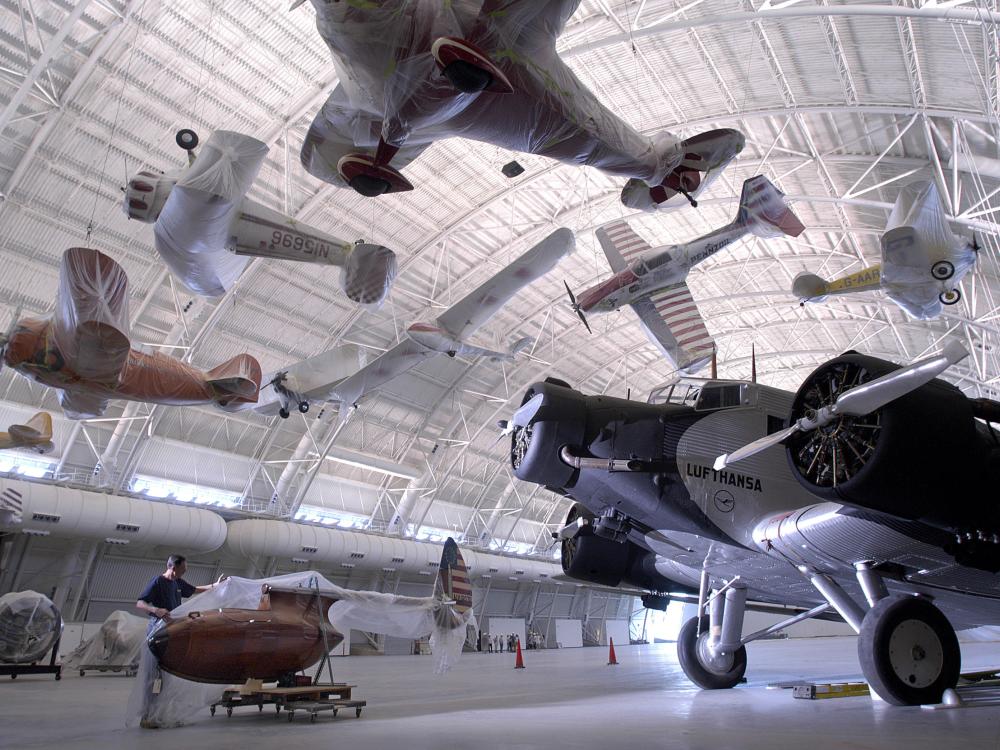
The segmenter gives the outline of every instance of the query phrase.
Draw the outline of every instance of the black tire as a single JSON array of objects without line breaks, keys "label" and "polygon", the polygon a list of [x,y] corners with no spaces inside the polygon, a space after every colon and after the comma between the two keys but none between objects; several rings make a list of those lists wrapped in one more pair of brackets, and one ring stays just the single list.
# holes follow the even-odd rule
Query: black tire
[{"label": "black tire", "polygon": [[747,666],[746,648],[742,645],[732,656],[726,671],[719,671],[704,664],[699,655],[699,641],[707,640],[709,629],[709,616],[704,614],[701,618],[701,636],[698,635],[698,616],[688,620],[681,629],[677,641],[677,649],[679,662],[687,677],[694,683],[703,689],[711,690],[732,688],[742,680]]},{"label": "black tire", "polygon": [[390,191],[391,187],[389,182],[380,178],[363,174],[358,174],[349,181],[349,186],[364,197],[377,197]]},{"label": "black tire", "polygon": [[180,148],[186,151],[191,151],[198,147],[199,141],[197,134],[193,130],[185,128],[178,131],[175,136],[175,142]]},{"label": "black tire", "polygon": [[279,408],[279,417],[283,419],[288,419],[290,415],[289,411],[283,407]]},{"label": "black tire", "polygon": [[961,293],[958,288],[939,293],[939,301],[944,305],[948,306],[957,304],[961,299]]},{"label": "black tire", "polygon": [[303,414],[308,413],[310,406],[309,401],[302,401],[298,403],[298,411]]},{"label": "black tire", "polygon": [[957,684],[961,666],[961,652],[954,628],[940,610],[929,601],[918,597],[890,597],[881,600],[865,615],[858,641],[858,654],[863,673],[873,690],[887,702],[896,705],[917,705],[941,702],[943,691]]},{"label": "black tire", "polygon": [[58,681],[60,681],[62,676],[61,673],[61,671],[55,673],[55,680]]},{"label": "black tire", "polygon": [[954,274],[955,269],[953,264],[946,260],[941,260],[934,263],[931,268],[931,275],[937,280],[945,280],[951,278]]}]

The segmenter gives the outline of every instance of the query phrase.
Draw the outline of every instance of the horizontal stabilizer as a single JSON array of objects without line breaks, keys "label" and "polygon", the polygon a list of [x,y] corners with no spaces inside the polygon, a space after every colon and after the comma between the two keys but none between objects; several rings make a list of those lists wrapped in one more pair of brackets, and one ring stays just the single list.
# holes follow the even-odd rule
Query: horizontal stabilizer
[{"label": "horizontal stabilizer", "polygon": [[222,407],[238,401],[248,403],[256,402],[260,386],[261,376],[261,367],[255,358],[247,354],[240,354],[214,368],[206,373],[206,381],[215,394],[215,399]]},{"label": "horizontal stabilizer", "polygon": [[9,434],[14,440],[20,443],[34,443],[51,441],[53,432],[51,415],[46,412],[40,412],[35,415],[24,425],[15,424],[9,427]]},{"label": "horizontal stabilizer", "polygon": [[737,223],[743,223],[750,232],[759,237],[768,238],[784,235],[796,237],[802,233],[805,227],[785,202],[784,194],[780,191],[763,175],[758,175],[745,181],[743,186]]}]

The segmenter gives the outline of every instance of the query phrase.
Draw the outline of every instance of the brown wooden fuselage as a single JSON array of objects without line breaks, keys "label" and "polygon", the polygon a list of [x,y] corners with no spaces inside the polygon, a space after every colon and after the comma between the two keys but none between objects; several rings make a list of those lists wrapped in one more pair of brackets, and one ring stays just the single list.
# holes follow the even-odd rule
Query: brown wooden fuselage
[{"label": "brown wooden fuselage", "polygon": [[214,387],[206,373],[170,356],[158,353],[148,354],[130,348],[116,378],[97,379],[81,376],[70,367],[66,359],[55,343],[51,322],[37,319],[24,319],[19,322],[10,339],[4,358],[5,364],[27,377],[43,385],[71,392],[81,390],[102,399],[122,399],[169,405],[190,405],[237,402],[255,402],[257,398],[246,398],[235,395],[227,400],[229,395]]},{"label": "brown wooden fuselage", "polygon": [[193,613],[172,621],[148,638],[148,646],[158,659],[161,669],[182,678],[198,682],[228,684],[244,682],[249,679],[272,681],[310,666],[319,660],[328,646],[331,650],[343,640],[343,635],[329,623],[326,613],[337,598],[305,590],[277,590],[266,587],[257,609],[223,609]]}]

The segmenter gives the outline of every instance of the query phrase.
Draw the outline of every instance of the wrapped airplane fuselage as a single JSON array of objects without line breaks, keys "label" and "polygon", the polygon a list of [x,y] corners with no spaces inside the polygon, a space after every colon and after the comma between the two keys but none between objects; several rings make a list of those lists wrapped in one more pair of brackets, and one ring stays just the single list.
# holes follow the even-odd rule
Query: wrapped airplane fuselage
[{"label": "wrapped airplane fuselage", "polygon": [[251,256],[291,260],[341,267],[341,287],[350,299],[361,304],[379,304],[385,299],[397,272],[395,253],[381,245],[352,244],[300,223],[286,215],[245,198],[267,156],[268,146],[255,138],[228,131],[214,131],[188,169],[180,175],[156,175],[144,171],[131,180],[126,191],[125,212],[131,217],[154,225],[155,248],[176,277],[192,292],[207,296],[220,296],[230,289],[244,271]]}]

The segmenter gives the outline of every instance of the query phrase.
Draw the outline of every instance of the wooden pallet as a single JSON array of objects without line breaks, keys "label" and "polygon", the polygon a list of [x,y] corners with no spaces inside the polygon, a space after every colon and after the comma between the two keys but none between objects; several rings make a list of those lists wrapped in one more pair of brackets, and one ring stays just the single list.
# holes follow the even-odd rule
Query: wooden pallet
[{"label": "wooden pallet", "polygon": [[[282,708],[291,711],[293,707],[302,709],[307,704],[328,705],[332,706],[337,702],[358,703],[352,700],[352,689],[357,686],[343,683],[289,687],[260,687],[249,689],[245,686],[234,686],[226,689],[221,700],[210,706],[210,713],[214,716],[218,707],[226,708],[227,716],[231,716],[235,708],[246,706],[255,706],[262,712],[264,705],[275,705],[276,715],[280,715]],[[355,707],[360,715],[360,708],[354,705],[346,706],[336,707]],[[366,704],[362,700],[361,707]]]}]

